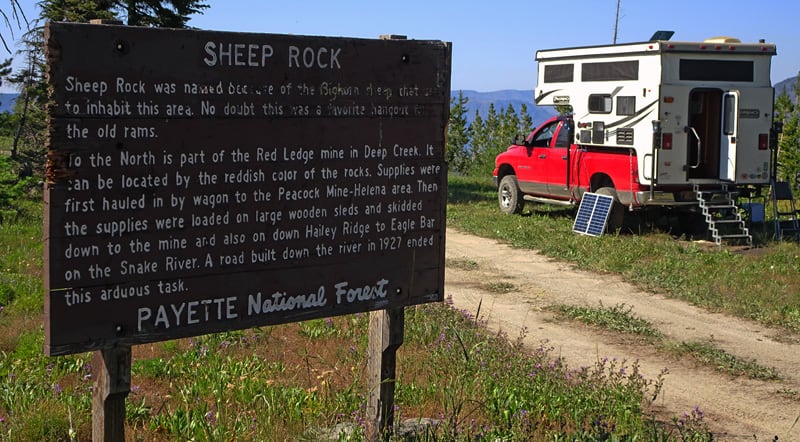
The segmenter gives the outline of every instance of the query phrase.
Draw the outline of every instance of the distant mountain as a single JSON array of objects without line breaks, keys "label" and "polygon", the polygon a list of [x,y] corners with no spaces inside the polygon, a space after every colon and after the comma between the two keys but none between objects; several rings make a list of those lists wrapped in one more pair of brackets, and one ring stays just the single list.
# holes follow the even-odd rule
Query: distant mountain
[{"label": "distant mountain", "polygon": [[784,91],[789,94],[792,102],[795,102],[797,90],[796,92],[793,87],[798,77],[790,77],[774,85],[776,97]]},{"label": "distant mountain", "polygon": [[12,112],[13,110],[14,104],[19,95],[18,93],[0,93],[0,113],[5,112]]},{"label": "distant mountain", "polygon": [[484,120],[488,114],[489,104],[494,103],[495,110],[499,113],[505,110],[511,104],[519,115],[523,102],[528,108],[528,112],[531,116],[535,125],[539,125],[544,121],[557,114],[553,106],[535,106],[533,98],[534,94],[533,90],[501,90],[489,92],[479,92],[471,90],[453,90],[450,97],[457,99],[460,91],[468,99],[467,106],[467,123],[470,124],[474,119],[476,109]]}]

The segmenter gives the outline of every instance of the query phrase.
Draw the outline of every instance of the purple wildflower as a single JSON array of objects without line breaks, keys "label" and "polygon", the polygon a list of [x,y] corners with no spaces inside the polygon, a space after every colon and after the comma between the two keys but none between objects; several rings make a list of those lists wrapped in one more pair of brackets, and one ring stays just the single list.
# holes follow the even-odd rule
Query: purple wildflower
[{"label": "purple wildflower", "polygon": [[205,416],[206,422],[210,425],[215,425],[216,423],[216,414],[212,411],[208,411]]}]

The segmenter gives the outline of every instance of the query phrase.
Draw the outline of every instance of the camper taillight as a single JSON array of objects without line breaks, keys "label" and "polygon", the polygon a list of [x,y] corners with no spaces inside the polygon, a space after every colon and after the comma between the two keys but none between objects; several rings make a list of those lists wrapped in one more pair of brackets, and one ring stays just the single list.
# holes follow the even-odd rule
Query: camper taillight
[{"label": "camper taillight", "polygon": [[769,145],[768,141],[769,139],[768,134],[759,134],[758,143],[758,149],[761,150],[767,150]]},{"label": "camper taillight", "polygon": [[672,148],[672,134],[670,133],[663,133],[662,138],[662,149],[667,150],[671,150]]}]

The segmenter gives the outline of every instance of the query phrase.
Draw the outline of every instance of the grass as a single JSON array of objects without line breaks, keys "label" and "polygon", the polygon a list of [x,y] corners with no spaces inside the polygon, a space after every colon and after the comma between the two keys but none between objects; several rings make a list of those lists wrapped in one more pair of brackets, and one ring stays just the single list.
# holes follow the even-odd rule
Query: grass
[{"label": "grass", "polygon": [[[702,419],[693,420],[690,425],[659,421],[646,410],[659,397],[664,377],[648,380],[640,375],[637,364],[604,360],[590,367],[570,367],[546,344],[529,352],[521,347],[522,338],[491,334],[472,317],[444,303],[407,308],[404,344],[399,348],[396,395],[396,423],[408,418],[429,417],[433,423],[408,440],[436,441],[519,440],[680,440],[683,434],[705,435]],[[350,428],[342,440],[363,440],[368,315],[360,314],[141,345],[133,347],[132,388],[127,400],[126,434],[130,440],[164,441],[179,440],[317,440],[331,428]],[[2,267],[0,323],[0,440],[19,441],[62,440],[88,440],[91,433],[91,353],[51,358],[43,356],[42,293],[41,203],[24,204],[14,219],[0,223],[0,263]],[[460,260],[447,263],[469,271],[480,267],[474,261]],[[513,290],[513,284],[498,283],[492,290]]]},{"label": "grass", "polygon": [[632,313],[632,307],[621,304],[610,307],[606,307],[601,304],[598,308],[569,305],[559,305],[551,306],[550,310],[563,317],[597,327],[642,338],[643,343],[655,344],[657,348],[678,357],[687,356],[693,358],[699,364],[733,376],[745,376],[751,379],[770,380],[780,380],[780,375],[776,369],[763,367],[754,360],[744,360],[716,347],[712,343],[692,342],[677,342],[666,339],[662,333],[645,320],[638,317]]},{"label": "grass", "polygon": [[745,252],[736,252],[725,249],[709,248],[695,242],[675,240],[681,232],[664,230],[665,221],[678,216],[667,212],[648,218],[640,217],[636,223],[627,223],[626,228],[638,233],[588,237],[574,234],[571,229],[576,209],[528,204],[522,216],[501,214],[497,207],[496,192],[489,179],[450,176],[447,221],[449,226],[474,234],[507,242],[515,247],[533,249],[545,255],[570,263],[582,269],[602,273],[618,274],[642,289],[666,294],[710,310],[754,320],[766,325],[783,328],[789,332],[800,332],[800,274],[797,270],[800,247],[794,242],[763,242],[759,248]]},{"label": "grass", "polygon": [[489,282],[483,283],[479,286],[484,290],[491,293],[503,294],[512,292],[519,291],[519,289],[511,283],[503,281],[493,281]]},{"label": "grass", "polygon": [[662,333],[655,328],[646,320],[636,317],[632,312],[632,306],[627,306],[620,304],[610,307],[606,307],[601,304],[599,308],[568,305],[559,305],[553,306],[549,309],[560,315],[573,320],[577,320],[585,323],[612,331],[636,335],[641,337],[653,339],[663,337]]},{"label": "grass", "polygon": [[776,369],[764,367],[760,365],[754,360],[745,360],[716,347],[713,343],[692,341],[693,342],[667,342],[661,347],[670,352],[679,356],[688,355],[703,365],[712,367],[719,371],[735,376],[746,376],[752,379],[769,380],[779,380],[780,376]]},{"label": "grass", "polygon": [[447,268],[451,268],[470,271],[471,270],[476,270],[480,268],[479,264],[475,261],[464,258],[459,259],[455,259],[447,258],[445,264]]}]

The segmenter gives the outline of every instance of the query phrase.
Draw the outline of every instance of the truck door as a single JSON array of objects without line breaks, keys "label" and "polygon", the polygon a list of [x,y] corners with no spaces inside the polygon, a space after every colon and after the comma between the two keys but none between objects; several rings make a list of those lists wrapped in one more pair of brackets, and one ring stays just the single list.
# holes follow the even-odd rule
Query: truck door
[{"label": "truck door", "polygon": [[553,152],[553,147],[560,121],[553,121],[536,130],[528,141],[527,146],[529,159],[524,166],[519,167],[518,174],[519,184],[521,189],[527,192],[542,195],[550,195],[549,190],[549,185],[551,170],[557,154]]},{"label": "truck door", "polygon": [[721,116],[722,124],[720,138],[720,155],[719,176],[720,180],[735,181],[736,177],[736,159],[738,135],[739,91],[729,91],[722,94],[722,112]]},{"label": "truck door", "polygon": [[570,188],[567,182],[569,163],[569,151],[573,138],[573,124],[572,120],[562,120],[559,125],[553,141],[551,149],[546,160],[546,165],[548,188],[549,194],[559,198],[569,198],[571,194]]}]

